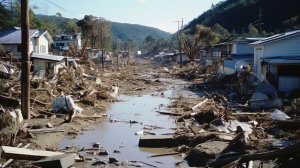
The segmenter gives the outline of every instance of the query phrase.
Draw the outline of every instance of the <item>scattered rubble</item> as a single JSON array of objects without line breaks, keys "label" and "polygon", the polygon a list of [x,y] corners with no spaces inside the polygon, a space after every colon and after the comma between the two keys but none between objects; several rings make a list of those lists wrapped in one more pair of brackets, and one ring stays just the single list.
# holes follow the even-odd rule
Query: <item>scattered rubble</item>
[{"label": "scattered rubble", "polygon": [[[31,77],[31,109],[30,114],[32,118],[30,121],[21,121],[15,126],[16,121],[11,117],[9,112],[15,111],[20,107],[21,85],[19,79],[20,66],[15,59],[11,63],[5,62],[0,62],[0,126],[1,164],[10,159],[19,159],[8,164],[18,165],[25,160],[35,160],[36,164],[49,163],[47,161],[66,162],[68,166],[80,161],[89,161],[93,160],[80,156],[76,157],[66,154],[84,151],[89,154],[109,155],[109,151],[102,149],[100,143],[94,143],[92,148],[77,149],[76,147],[55,151],[45,151],[50,147],[57,147],[57,143],[65,136],[76,137],[81,131],[91,129],[91,125],[98,123],[103,120],[114,122],[119,121],[131,123],[143,124],[137,121],[126,121],[113,119],[105,115],[106,108],[113,102],[118,101],[118,94],[136,94],[141,95],[154,90],[158,92],[152,96],[164,96],[164,85],[169,84],[159,78],[178,78],[188,82],[182,86],[184,91],[171,98],[172,102],[167,107],[170,111],[156,110],[158,114],[169,115],[173,118],[177,125],[175,133],[170,135],[159,136],[149,130],[159,129],[159,126],[143,125],[143,130],[137,131],[136,135],[149,134],[142,138],[142,146],[152,145],[156,147],[172,147],[176,151],[159,155],[149,156],[156,157],[184,153],[188,166],[204,166],[215,167],[228,166],[235,167],[246,163],[256,165],[265,160],[271,160],[271,164],[280,167],[286,166],[291,167],[298,164],[300,132],[299,116],[300,94],[295,93],[287,95],[279,92],[266,81],[259,84],[249,68],[236,74],[228,75],[217,74],[218,67],[214,65],[205,66],[188,63],[181,69],[174,62],[160,66],[156,65],[150,60],[127,60],[118,59],[118,64],[106,64],[103,72],[101,66],[96,64],[89,60],[84,51],[78,51],[76,46],[67,51],[65,56],[73,56],[78,59],[59,69],[58,73],[50,72],[45,72],[45,76],[41,78],[39,72],[32,72]],[[143,164],[156,166],[150,163],[142,161],[120,161],[110,156],[108,161],[93,161],[92,165],[105,165],[113,163],[118,165],[139,167]],[[16,148],[14,144],[27,142],[31,143],[30,149]],[[151,75],[143,75],[140,67],[146,67],[143,72],[149,68],[153,71],[158,72]],[[199,97],[191,97],[182,93],[186,91],[197,93]],[[61,137],[56,140],[50,138],[50,133]],[[5,61],[9,58],[2,52],[1,57],[5,57]],[[15,133],[16,140],[14,143],[12,133]],[[116,150],[111,153],[119,153],[122,151]],[[36,153],[31,150],[35,149],[41,153]],[[115,62],[113,56],[110,61]],[[183,164],[179,162],[176,167]]]}]

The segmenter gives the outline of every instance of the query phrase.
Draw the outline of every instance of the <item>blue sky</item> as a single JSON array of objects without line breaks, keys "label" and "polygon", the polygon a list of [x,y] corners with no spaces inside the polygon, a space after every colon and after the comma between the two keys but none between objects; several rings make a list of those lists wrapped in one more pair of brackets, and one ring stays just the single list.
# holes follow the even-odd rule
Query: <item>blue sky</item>
[{"label": "blue sky", "polygon": [[178,27],[178,23],[174,21],[181,21],[183,18],[183,24],[186,24],[207,10],[210,9],[212,4],[216,4],[221,0],[29,0],[30,6],[36,5],[40,9],[34,10],[36,14],[41,13],[39,14],[53,15],[58,12],[62,14],[62,17],[83,19],[84,15],[91,15],[103,17],[108,20],[114,22],[136,24],[157,28],[167,32],[173,33],[177,31]]}]

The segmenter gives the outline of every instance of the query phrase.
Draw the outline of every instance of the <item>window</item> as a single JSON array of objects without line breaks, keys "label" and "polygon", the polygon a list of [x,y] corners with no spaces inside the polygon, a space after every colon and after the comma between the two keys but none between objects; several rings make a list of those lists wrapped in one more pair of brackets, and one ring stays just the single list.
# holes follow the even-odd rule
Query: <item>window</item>
[{"label": "window", "polygon": [[46,46],[44,45],[40,45],[40,53],[46,53]]},{"label": "window", "polygon": [[56,43],[56,46],[65,46],[64,43]]}]

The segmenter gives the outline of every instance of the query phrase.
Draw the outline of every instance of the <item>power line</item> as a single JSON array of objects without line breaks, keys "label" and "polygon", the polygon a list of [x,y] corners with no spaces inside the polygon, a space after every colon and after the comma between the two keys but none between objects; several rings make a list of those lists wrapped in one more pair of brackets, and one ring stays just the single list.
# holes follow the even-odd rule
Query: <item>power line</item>
[{"label": "power line", "polygon": [[58,5],[49,0],[44,0],[47,2],[51,4],[64,11],[65,12],[69,13],[75,16],[79,16],[77,14],[66,9],[62,7],[61,7]]}]

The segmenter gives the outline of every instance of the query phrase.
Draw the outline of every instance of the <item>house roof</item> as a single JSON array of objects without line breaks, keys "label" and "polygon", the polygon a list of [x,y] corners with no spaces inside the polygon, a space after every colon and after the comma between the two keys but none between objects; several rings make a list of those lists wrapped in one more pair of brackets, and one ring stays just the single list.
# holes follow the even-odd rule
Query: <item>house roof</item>
[{"label": "house roof", "polygon": [[[3,44],[21,44],[22,39],[21,34],[21,29],[11,29],[3,31],[0,35],[0,42]],[[29,32],[29,37],[32,37],[35,33],[35,32],[39,30],[35,29],[30,29]]]},{"label": "house roof", "polygon": [[266,62],[273,64],[299,64],[300,62],[300,56],[277,56],[275,57],[270,57],[262,59],[265,63]]},{"label": "house roof", "polygon": [[231,54],[229,55],[231,59],[236,61],[239,60],[254,60],[254,54]]},{"label": "house roof", "polygon": [[31,58],[35,59],[50,60],[59,62],[60,61],[66,57],[62,56],[53,55],[45,54],[47,55],[37,54],[33,54],[32,53]]},{"label": "house roof", "polygon": [[274,35],[267,38],[265,38],[261,40],[251,43],[250,45],[265,44],[274,42],[280,40],[284,39],[298,35],[300,35],[300,30],[294,30],[296,31],[292,31],[279,34]]}]

